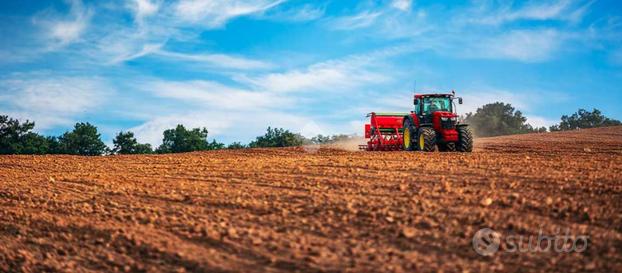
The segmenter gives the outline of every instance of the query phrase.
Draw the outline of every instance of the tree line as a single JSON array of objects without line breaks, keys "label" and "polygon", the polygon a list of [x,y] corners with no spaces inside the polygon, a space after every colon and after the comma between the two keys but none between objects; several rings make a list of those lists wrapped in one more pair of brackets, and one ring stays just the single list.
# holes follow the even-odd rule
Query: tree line
[{"label": "tree line", "polygon": [[30,121],[21,122],[5,115],[0,115],[0,154],[62,154],[91,156],[109,154],[154,154],[175,153],[224,149],[235,149],[269,147],[285,147],[298,146],[308,143],[324,144],[352,137],[347,135],[323,136],[321,135],[308,139],[299,134],[280,128],[267,127],[267,132],[246,145],[239,142],[234,142],[228,145],[215,141],[217,140],[208,141],[208,130],[204,128],[196,128],[188,129],[180,124],[175,127],[164,131],[162,144],[154,149],[150,144],[138,142],[133,132],[127,131],[121,131],[113,138],[113,148],[107,147],[101,139],[101,135],[95,126],[89,123],[76,123],[73,129],[57,137],[51,136],[46,137],[33,132],[35,123]]},{"label": "tree line", "polygon": [[[548,132],[546,127],[534,127],[527,123],[527,118],[523,116],[522,112],[515,109],[512,105],[501,102],[495,102],[483,106],[479,108],[473,113],[468,113],[462,117],[463,121],[469,124],[477,136],[483,137],[518,134]],[[600,110],[596,109],[589,111],[584,109],[580,109],[571,115],[563,115],[559,124],[552,125],[548,129],[548,131],[560,131],[610,126],[622,125],[621,121],[605,117]]]},{"label": "tree line", "polygon": [[[196,128],[188,129],[180,124],[175,127],[164,131],[162,144],[155,149],[149,144],[139,143],[133,133],[129,131],[123,131],[118,133],[113,140],[113,147],[109,148],[102,142],[100,134],[95,126],[89,123],[77,122],[72,130],[66,132],[59,136],[43,136],[32,131],[36,123],[29,121],[22,122],[4,115],[0,115],[0,154],[61,154],[80,155],[129,154],[174,153],[226,149],[235,149],[269,147],[284,147],[299,146],[305,144],[325,144],[350,139],[351,135],[316,136],[309,139],[285,129],[268,127],[266,133],[247,144],[236,142],[226,145],[215,140],[208,141],[208,130],[204,128]],[[509,104],[496,102],[479,107],[474,113],[468,113],[461,118],[473,128],[477,136],[483,137],[538,132],[546,132],[548,128],[542,127],[536,128],[529,124],[521,111],[517,110]],[[620,121],[605,117],[597,108],[590,111],[579,109],[576,113],[562,116],[560,123],[549,127],[548,131],[558,131],[609,126],[622,125]]]}]

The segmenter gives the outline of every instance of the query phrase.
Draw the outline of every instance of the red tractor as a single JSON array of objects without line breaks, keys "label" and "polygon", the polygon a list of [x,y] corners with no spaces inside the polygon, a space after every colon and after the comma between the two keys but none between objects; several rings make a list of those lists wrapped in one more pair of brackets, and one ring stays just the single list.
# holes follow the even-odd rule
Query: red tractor
[{"label": "red tractor", "polygon": [[369,113],[370,123],[365,125],[365,136],[368,140],[367,145],[361,145],[361,149],[372,151],[402,150],[411,151],[416,150],[430,152],[435,150],[446,151],[471,152],[473,147],[473,137],[468,125],[459,122],[455,109],[455,100],[458,100],[458,104],[462,104],[462,98],[456,97],[454,91],[450,94],[418,94],[414,96],[414,103],[415,109],[409,113]]}]

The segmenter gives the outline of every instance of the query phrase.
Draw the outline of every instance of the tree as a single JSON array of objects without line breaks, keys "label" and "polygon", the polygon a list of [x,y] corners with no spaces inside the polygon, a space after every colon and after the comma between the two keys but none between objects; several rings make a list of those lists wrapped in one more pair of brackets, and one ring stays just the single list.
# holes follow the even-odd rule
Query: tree
[{"label": "tree", "polygon": [[249,147],[253,148],[260,147],[283,147],[298,146],[302,145],[304,141],[304,137],[299,134],[296,134],[284,129],[280,128],[274,128],[268,127],[265,135],[256,137],[256,140],[249,143]]},{"label": "tree", "polygon": [[534,132],[540,133],[544,133],[547,132],[547,128],[543,126],[544,127],[534,128]]},{"label": "tree", "polygon": [[208,146],[207,150],[217,150],[226,148],[224,143],[220,143],[218,142],[214,139],[213,141],[208,144]]},{"label": "tree", "polygon": [[17,152],[20,154],[47,154],[49,151],[49,144],[46,137],[40,135],[32,132],[29,132],[22,137],[20,141],[21,143],[21,150]]},{"label": "tree", "polygon": [[114,147],[112,152],[118,154],[148,154],[153,152],[152,148],[150,144],[144,144],[138,143],[137,139],[134,136],[134,132],[119,132],[113,141]]},{"label": "tree", "polygon": [[77,155],[85,155],[89,156],[102,155],[109,148],[101,141],[101,136],[98,132],[96,127],[87,122],[88,123],[76,123],[74,130],[70,132],[66,132],[58,138],[58,146],[55,151],[56,153]]},{"label": "tree", "polygon": [[179,124],[176,128],[165,130],[163,134],[163,142],[156,151],[159,153],[175,153],[197,151],[221,149],[224,148],[224,144],[219,143],[214,140],[210,143],[207,141],[208,131],[206,128],[195,128],[191,130],[187,130],[183,125]]},{"label": "tree", "polygon": [[475,113],[467,113],[464,121],[469,124],[477,135],[483,137],[489,136],[508,135],[535,132],[532,126],[526,123],[526,118],[522,115],[521,111],[516,110],[511,105],[500,102],[494,102],[496,103],[487,104],[477,109]]},{"label": "tree", "polygon": [[579,129],[600,127],[609,126],[621,125],[622,123],[618,120],[608,118],[603,115],[600,110],[594,109],[590,112],[584,109],[580,109],[570,116],[564,114],[561,118],[561,122],[557,125],[550,126],[550,131],[558,131]]},{"label": "tree", "polygon": [[63,152],[63,148],[62,150],[61,145],[58,137],[51,136],[45,137],[48,144],[48,154],[62,154]]},{"label": "tree", "polygon": [[19,120],[10,118],[3,114],[0,118],[0,154],[44,154],[48,152],[48,143],[45,137],[44,137],[31,131],[36,126],[34,122],[27,121],[21,124]]},{"label": "tree", "polygon": [[247,146],[242,144],[239,142],[234,142],[230,144],[227,147],[227,149],[242,149],[247,148]]}]

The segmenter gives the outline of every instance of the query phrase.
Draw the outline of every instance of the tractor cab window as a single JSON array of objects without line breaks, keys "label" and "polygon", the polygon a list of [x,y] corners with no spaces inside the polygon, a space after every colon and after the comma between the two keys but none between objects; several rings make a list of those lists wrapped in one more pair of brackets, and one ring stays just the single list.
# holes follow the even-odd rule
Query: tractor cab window
[{"label": "tractor cab window", "polygon": [[421,100],[417,99],[416,100],[415,104],[415,108],[414,110],[416,111],[414,111],[416,115],[420,115],[421,111],[420,112],[421,107],[420,106]]},{"label": "tractor cab window", "polygon": [[441,111],[452,112],[452,108],[451,99],[448,97],[428,97],[423,99],[423,104],[422,106],[424,115],[430,114],[437,111]]}]

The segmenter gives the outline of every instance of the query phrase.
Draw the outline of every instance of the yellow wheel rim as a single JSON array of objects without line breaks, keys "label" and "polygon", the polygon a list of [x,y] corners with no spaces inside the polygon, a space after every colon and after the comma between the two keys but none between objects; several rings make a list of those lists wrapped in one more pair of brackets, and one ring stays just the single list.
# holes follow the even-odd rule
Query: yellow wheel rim
[{"label": "yellow wheel rim", "polygon": [[409,148],[411,143],[410,134],[410,130],[407,128],[405,128],[404,131],[404,137],[403,135],[404,142],[404,146],[405,148]]},{"label": "yellow wheel rim", "polygon": [[425,146],[425,142],[423,134],[422,133],[419,137],[419,145],[421,150],[423,150]]}]

